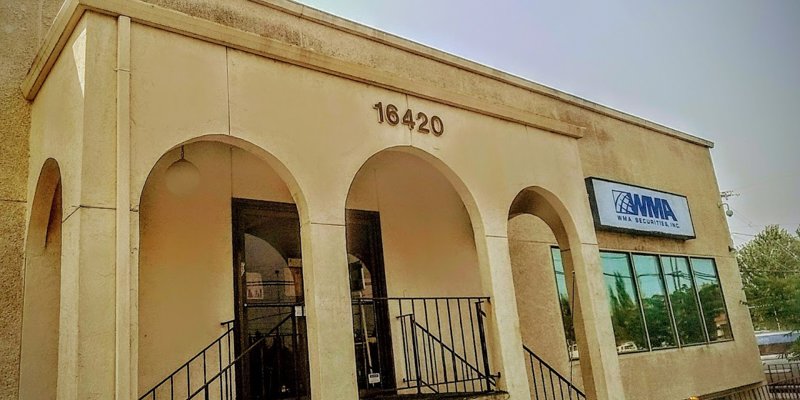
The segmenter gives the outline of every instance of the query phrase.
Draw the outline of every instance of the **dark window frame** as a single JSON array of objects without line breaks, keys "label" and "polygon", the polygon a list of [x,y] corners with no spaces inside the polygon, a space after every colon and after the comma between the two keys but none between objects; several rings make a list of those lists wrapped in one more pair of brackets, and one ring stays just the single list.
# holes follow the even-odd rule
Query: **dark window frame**
[{"label": "dark window frame", "polygon": [[[691,283],[693,293],[695,309],[697,316],[700,320],[701,329],[702,329],[703,340],[698,342],[688,343],[683,343],[678,326],[678,321],[676,317],[675,322],[678,341],[680,348],[696,346],[708,344],[710,343],[705,327],[701,304],[700,304],[691,263],[690,256],[685,255],[659,254],[659,259],[662,264],[662,272],[665,282],[668,282],[666,274],[663,267],[663,258],[673,258],[685,260],[689,275],[687,278]],[[673,307],[672,311],[674,316],[675,311]]]},{"label": "dark window frame", "polygon": [[728,310],[727,301],[724,291],[721,278],[719,272],[719,268],[717,267],[716,258],[712,257],[705,257],[701,256],[695,257],[689,256],[690,266],[690,270],[692,271],[695,289],[702,315],[705,317],[703,309],[702,302],[700,298],[700,290],[694,275],[694,267],[693,260],[706,260],[710,261],[714,271],[717,282],[719,286],[720,295],[722,299],[722,303],[729,326],[730,338],[711,340],[710,333],[705,323],[705,318],[703,320],[703,324],[706,330],[708,341],[708,343],[716,343],[734,341],[735,339],[732,325],[730,319],[730,314]]},{"label": "dark window frame", "polygon": [[[619,353],[618,356],[651,352],[677,350],[684,348],[731,342],[736,341],[732,326],[727,302],[715,256],[696,256],[683,254],[607,249],[600,249],[599,253],[618,253],[627,254],[638,299],[639,309],[642,317],[648,348],[649,349]],[[676,343],[676,346],[652,348],[646,317],[644,313],[636,268],[634,259],[634,255],[652,256],[656,258],[658,266],[658,271],[665,291],[668,310]],[[696,303],[704,335],[705,341],[696,343],[686,344],[681,343],[678,326],[668,288],[666,284],[666,278],[662,261],[662,257],[676,257],[685,258],[688,264],[691,282],[694,288]],[[706,327],[704,313],[694,272],[693,259],[711,260],[719,286],[723,304],[730,328],[730,338],[714,340],[710,340],[710,335]],[[559,296],[557,279],[555,267],[555,260],[552,255],[553,249],[561,251],[559,245],[550,245],[550,258],[553,270],[556,287],[556,295]],[[574,318],[574,311],[572,301],[568,294],[568,299]],[[568,354],[570,361],[579,360],[579,357],[573,358]],[[564,318],[559,299],[559,308]],[[563,271],[566,279],[566,270]],[[562,258],[562,269],[564,263]]]},{"label": "dark window frame", "polygon": [[[652,351],[646,320],[641,301],[641,297],[639,289],[638,281],[636,278],[636,272],[633,264],[631,252],[610,250],[600,250],[599,253],[614,254],[624,254],[626,258],[629,272],[631,275],[631,282],[632,282],[640,315],[642,322],[643,332],[647,346],[647,348],[641,350],[621,352],[617,351],[617,355],[628,354],[632,354],[648,352]],[[616,342],[616,332],[615,334],[615,344]],[[602,261],[601,257],[601,265]]]},{"label": "dark window frame", "polygon": [[[649,335],[649,328],[648,331],[648,339],[650,346],[650,351],[667,350],[681,348],[681,344],[678,336],[677,323],[675,319],[671,301],[666,284],[663,267],[660,255],[640,252],[630,252],[631,256],[630,257],[635,276],[636,276],[637,285],[639,284],[638,280],[639,274],[636,268],[635,256],[641,256],[652,257],[655,259],[658,276],[665,298],[665,304],[667,308],[667,312],[670,322],[673,338],[676,344],[672,346],[653,348]],[[644,307],[642,306],[642,312],[644,315],[645,326],[647,327],[648,324],[646,314],[644,314]],[[644,300],[639,292],[641,305]]]},{"label": "dark window frame", "polygon": [[556,252],[559,254],[562,272],[564,277],[566,292],[567,302],[570,309],[570,318],[573,318],[572,325],[572,334],[575,338],[575,345],[577,348],[577,337],[574,330],[574,306],[573,302],[574,292],[574,271],[570,279],[573,283],[573,289],[572,298],[570,295],[570,288],[568,284],[566,271],[563,260],[563,255],[559,246],[555,245],[551,245],[549,248],[549,253],[554,275],[554,282],[556,286],[556,293],[558,305],[560,311],[562,323],[561,325],[564,330],[565,340],[566,342],[568,361],[576,361],[580,359],[580,355],[578,352],[578,357],[573,357],[568,342],[568,334],[565,328],[565,311],[561,303],[561,295],[559,292],[558,276],[559,272],[556,270],[555,257]]}]

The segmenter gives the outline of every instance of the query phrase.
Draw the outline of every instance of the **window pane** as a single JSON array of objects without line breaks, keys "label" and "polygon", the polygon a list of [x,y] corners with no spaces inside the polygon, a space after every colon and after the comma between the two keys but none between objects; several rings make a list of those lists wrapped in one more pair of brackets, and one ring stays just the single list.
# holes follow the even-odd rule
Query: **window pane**
[{"label": "window pane", "polygon": [[666,298],[666,292],[657,257],[653,255],[634,255],[633,258],[646,322],[652,348],[676,347],[676,341],[672,322]]},{"label": "window pane", "polygon": [[609,295],[612,323],[615,335],[617,350],[621,353],[635,351],[647,350],[648,346],[644,333],[644,327],[637,294],[635,288],[628,255],[624,253],[617,253],[601,252],[601,258],[606,287]]},{"label": "window pane", "polygon": [[562,320],[568,348],[568,352],[570,359],[578,359],[578,353],[573,324],[573,318],[569,298],[568,291],[563,264],[562,262],[561,253],[559,248],[551,248],[552,257],[555,273],[559,302],[561,310]]},{"label": "window pane", "polygon": [[665,256],[661,258],[668,291],[678,332],[680,343],[684,345],[702,343],[706,341],[697,303],[695,291],[689,269],[688,260],[683,257],[669,257]]},{"label": "window pane", "polygon": [[696,287],[697,287],[707,330],[712,341],[718,340],[731,339],[732,337],[723,295],[715,265],[713,259],[701,259],[693,258],[691,262],[694,274]]}]

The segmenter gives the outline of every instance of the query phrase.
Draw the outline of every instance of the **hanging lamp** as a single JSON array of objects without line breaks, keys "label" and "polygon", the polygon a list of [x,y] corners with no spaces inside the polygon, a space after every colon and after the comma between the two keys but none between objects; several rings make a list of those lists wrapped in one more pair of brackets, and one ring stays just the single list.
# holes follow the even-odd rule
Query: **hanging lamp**
[{"label": "hanging lamp", "polygon": [[184,146],[181,144],[180,153],[180,159],[172,163],[167,169],[165,179],[168,190],[175,195],[184,196],[191,194],[199,185],[200,177],[199,169],[191,162],[185,159]]}]

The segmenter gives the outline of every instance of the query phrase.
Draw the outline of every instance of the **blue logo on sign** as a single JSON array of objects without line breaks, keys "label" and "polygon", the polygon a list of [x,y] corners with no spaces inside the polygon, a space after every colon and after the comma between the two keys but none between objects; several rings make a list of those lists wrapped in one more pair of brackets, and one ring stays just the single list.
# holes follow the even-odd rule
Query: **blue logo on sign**
[{"label": "blue logo on sign", "polygon": [[614,201],[616,213],[621,214],[654,218],[664,220],[670,219],[677,222],[677,219],[669,203],[666,199],[655,197],[641,195],[624,191],[612,190],[612,194]]}]

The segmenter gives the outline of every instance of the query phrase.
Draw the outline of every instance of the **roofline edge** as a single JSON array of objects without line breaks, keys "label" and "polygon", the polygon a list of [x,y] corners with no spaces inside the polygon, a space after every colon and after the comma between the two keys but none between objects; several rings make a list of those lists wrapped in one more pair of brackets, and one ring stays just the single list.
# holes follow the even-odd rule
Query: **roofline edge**
[{"label": "roofline edge", "polygon": [[[583,138],[586,128],[505,105],[492,104],[460,94],[439,89],[432,89],[395,78],[390,75],[330,57],[305,51],[297,47],[252,33],[136,0],[67,0],[61,8],[43,42],[22,85],[23,96],[28,100],[34,99],[74,29],[87,10],[114,16],[126,15],[136,22],[255,54],[400,92],[467,110],[575,138]],[[571,105],[703,147],[714,148],[713,142],[528,80],[352,21],[288,0],[248,0],[254,3],[275,9],[320,24],[358,36],[510,85],[565,102]],[[363,72],[358,75],[348,71]]]}]

